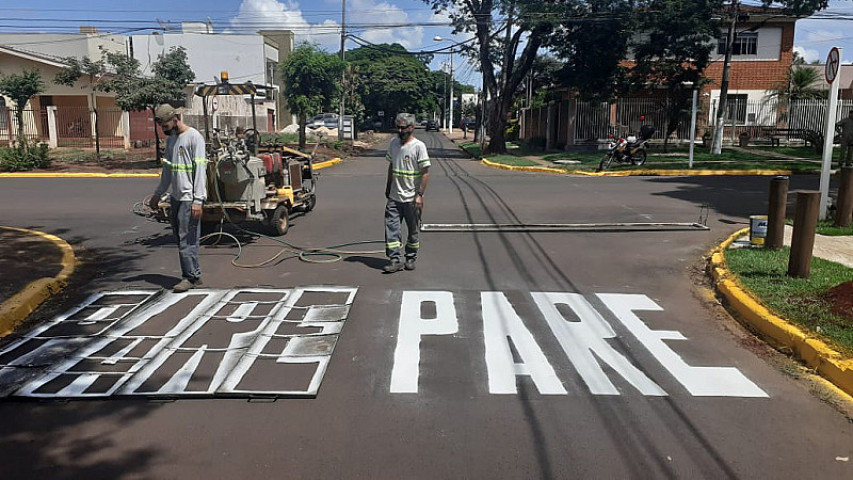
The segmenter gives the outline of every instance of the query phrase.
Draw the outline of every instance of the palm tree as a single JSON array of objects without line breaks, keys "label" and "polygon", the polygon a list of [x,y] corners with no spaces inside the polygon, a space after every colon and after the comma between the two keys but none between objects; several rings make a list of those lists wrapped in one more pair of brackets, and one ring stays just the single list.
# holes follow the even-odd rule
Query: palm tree
[{"label": "palm tree", "polygon": [[800,65],[793,65],[790,69],[783,83],[778,84],[771,92],[768,96],[777,98],[781,100],[789,102],[799,100],[818,100],[827,98],[827,90],[819,88],[821,75],[818,69]]}]

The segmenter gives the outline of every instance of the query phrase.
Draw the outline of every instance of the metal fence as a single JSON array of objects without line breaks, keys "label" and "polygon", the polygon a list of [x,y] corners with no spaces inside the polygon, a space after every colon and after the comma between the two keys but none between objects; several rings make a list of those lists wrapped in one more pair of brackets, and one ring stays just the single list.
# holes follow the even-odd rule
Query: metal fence
[{"label": "metal fence", "polygon": [[[46,118],[41,118],[40,112],[27,109],[22,112],[23,124],[23,133],[24,137],[31,141],[46,141],[48,133],[46,127]],[[19,130],[19,123],[15,109],[6,107],[0,107],[0,142],[8,143],[17,138]],[[39,124],[43,119],[45,123],[45,128],[41,129]]]},{"label": "metal fence", "polygon": [[[55,132],[58,147],[94,147],[96,140],[93,127],[95,113],[87,107],[58,106],[54,118],[54,125],[49,124],[51,119],[46,107],[39,110],[27,109],[22,112],[24,137],[31,141],[49,142],[51,129]],[[98,135],[101,148],[124,148],[124,129],[122,119],[123,112],[119,109],[99,109],[97,113]],[[20,129],[15,109],[0,107],[0,142],[7,144],[17,138]]]},{"label": "metal fence", "polygon": [[[530,139],[536,137],[547,138],[549,127],[556,144],[571,144],[575,145],[594,144],[611,136],[621,136],[637,133],[642,125],[651,124],[658,130],[652,139],[663,140],[668,119],[667,114],[668,106],[664,98],[629,98],[618,100],[614,103],[565,100],[551,106],[550,123],[548,106],[521,110],[523,126],[520,132],[521,139]],[[800,142],[804,140],[798,132],[808,130],[821,133],[826,129],[827,100],[799,100],[790,102],[773,98],[766,98],[756,102],[734,96],[728,99],[724,120],[724,142],[737,144],[739,135],[746,132],[754,142],[766,139],[774,129],[783,129],[787,132],[784,140],[790,143]],[[717,105],[716,101],[700,103],[697,108],[696,139],[701,138],[707,132],[712,132],[716,121]],[[677,129],[668,140],[673,143],[690,141],[690,110],[684,110]],[[844,118],[853,107],[853,100],[841,100],[838,106],[837,119]],[[563,111],[567,112],[568,120],[562,118]]]}]

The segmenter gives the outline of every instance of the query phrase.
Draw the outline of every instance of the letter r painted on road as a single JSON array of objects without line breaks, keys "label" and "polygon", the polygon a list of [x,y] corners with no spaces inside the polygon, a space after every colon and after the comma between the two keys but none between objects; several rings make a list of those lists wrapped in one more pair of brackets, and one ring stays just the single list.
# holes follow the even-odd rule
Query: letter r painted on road
[{"label": "letter r painted on road", "polygon": [[738,369],[731,367],[694,367],[689,365],[664,342],[664,340],[687,340],[679,331],[652,330],[639,318],[634,314],[634,310],[659,311],[664,310],[647,296],[638,294],[596,294],[599,298],[665,368],[694,396],[749,397],[768,397],[768,394],[743,375]]},{"label": "letter r painted on road", "polygon": [[[614,349],[606,340],[617,336],[611,327],[582,295],[577,293],[549,292],[531,292],[532,296],[565,353],[593,394],[600,395],[620,395],[619,391],[607,376],[599,361],[607,365],[643,394],[649,396],[665,396],[666,392],[621,354]],[[577,317],[577,322],[566,319],[556,305],[567,305]]]},{"label": "letter r painted on road", "polygon": [[[420,343],[422,335],[452,335],[458,332],[458,320],[453,300],[453,293],[444,291],[404,291],[402,297],[397,345],[395,350],[390,389],[390,393],[418,393],[420,352]],[[432,302],[435,306],[435,318],[427,319],[421,317],[422,305],[426,302]]]}]

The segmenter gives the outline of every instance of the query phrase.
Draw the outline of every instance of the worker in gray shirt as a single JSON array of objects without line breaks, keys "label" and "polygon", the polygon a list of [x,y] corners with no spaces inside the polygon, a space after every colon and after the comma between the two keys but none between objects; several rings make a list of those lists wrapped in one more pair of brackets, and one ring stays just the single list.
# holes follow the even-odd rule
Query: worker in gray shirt
[{"label": "worker in gray shirt", "polygon": [[166,144],[160,181],[150,201],[151,208],[157,210],[161,196],[168,191],[170,199],[170,222],[178,243],[182,280],[172,288],[175,293],[185,292],[202,284],[198,255],[203,204],[207,197],[206,186],[206,162],[204,138],[197,130],[183,123],[179,115],[184,111],[167,104],[161,104],[155,110],[155,121],[168,137]]},{"label": "worker in gray shirt", "polygon": [[853,139],[853,110],[850,110],[847,117],[836,123],[836,129],[840,129],[840,153],[839,164],[842,165],[853,166]]}]

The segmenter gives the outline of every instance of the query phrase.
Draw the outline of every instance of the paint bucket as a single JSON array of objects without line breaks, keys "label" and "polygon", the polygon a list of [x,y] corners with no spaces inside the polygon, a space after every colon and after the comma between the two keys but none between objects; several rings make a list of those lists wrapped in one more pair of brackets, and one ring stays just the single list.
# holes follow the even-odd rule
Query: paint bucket
[{"label": "paint bucket", "polygon": [[750,221],[749,240],[752,245],[762,245],[765,243],[765,239],[767,235],[767,231],[768,219],[767,215],[754,215],[749,217]]}]

